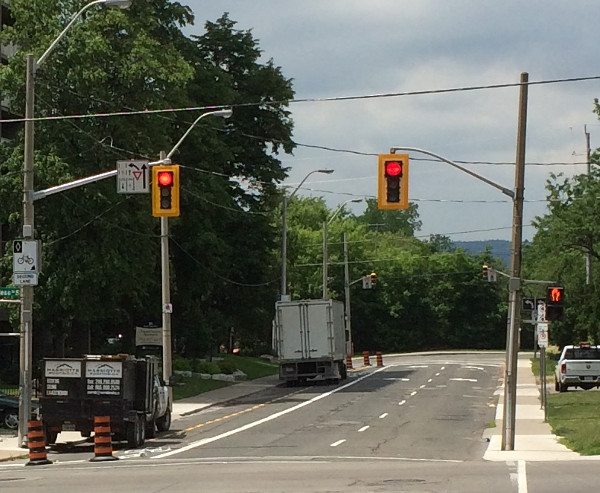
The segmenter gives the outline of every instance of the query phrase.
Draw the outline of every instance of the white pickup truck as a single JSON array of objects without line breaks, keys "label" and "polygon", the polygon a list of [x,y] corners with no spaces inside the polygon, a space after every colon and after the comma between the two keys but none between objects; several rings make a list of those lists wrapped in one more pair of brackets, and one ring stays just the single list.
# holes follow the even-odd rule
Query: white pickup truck
[{"label": "white pickup truck", "polygon": [[564,392],[568,390],[568,387],[580,387],[586,391],[594,387],[600,387],[600,346],[594,345],[587,343],[581,343],[578,345],[568,345],[563,348],[562,352],[555,368],[555,390],[559,392]]}]

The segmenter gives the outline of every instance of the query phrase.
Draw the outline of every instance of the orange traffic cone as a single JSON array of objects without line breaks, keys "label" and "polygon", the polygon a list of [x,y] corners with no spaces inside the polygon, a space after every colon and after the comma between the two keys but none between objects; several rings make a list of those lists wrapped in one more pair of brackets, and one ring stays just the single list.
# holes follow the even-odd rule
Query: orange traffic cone
[{"label": "orange traffic cone", "polygon": [[363,365],[366,366],[370,366],[370,361],[369,357],[370,357],[369,351],[363,351]]},{"label": "orange traffic cone", "polygon": [[349,353],[346,358],[346,368],[349,369],[353,369],[352,362],[352,357]]},{"label": "orange traffic cone", "polygon": [[380,352],[376,352],[376,362],[377,366],[384,366],[383,364],[382,353]]},{"label": "orange traffic cone", "polygon": [[118,460],[118,457],[113,456],[111,437],[110,418],[109,416],[94,416],[94,452],[95,456],[89,461],[107,461]]},{"label": "orange traffic cone", "polygon": [[25,465],[38,465],[51,464],[52,462],[48,460],[45,445],[45,436],[42,421],[38,420],[30,420],[28,423],[28,434],[29,462]]}]

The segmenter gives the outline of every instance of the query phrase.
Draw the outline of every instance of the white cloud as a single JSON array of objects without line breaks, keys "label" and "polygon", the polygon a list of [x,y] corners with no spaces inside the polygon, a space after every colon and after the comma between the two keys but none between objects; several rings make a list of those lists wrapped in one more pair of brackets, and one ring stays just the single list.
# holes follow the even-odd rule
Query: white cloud
[{"label": "white cloud", "polygon": [[[202,34],[204,20],[214,21],[226,10],[239,29],[252,29],[266,59],[273,58],[286,77],[293,78],[297,98],[321,98],[442,89],[493,84],[517,83],[521,72],[529,72],[530,81],[600,75],[600,66],[596,50],[598,30],[596,21],[600,7],[596,0],[565,2],[561,0],[499,1],[471,0],[324,0],[221,0],[187,0],[196,15],[196,25],[186,31],[191,34]],[[515,161],[519,88],[511,88],[337,102],[294,103],[291,108],[295,124],[294,138],[298,142],[376,154],[388,152],[391,145],[422,147],[452,160],[503,162]],[[410,198],[418,202],[424,233],[447,233],[506,227],[498,232],[478,232],[451,236],[457,239],[511,238],[512,204],[502,193],[449,166],[412,159]],[[584,125],[598,123],[592,111],[592,99],[600,95],[600,80],[546,85],[532,85],[529,90],[526,161],[574,163],[585,159]],[[291,167],[288,183],[297,183],[312,169],[330,167],[337,171],[328,178],[313,174],[312,194],[324,196],[332,209],[352,195],[373,197],[376,191],[376,157],[337,153],[299,147],[292,157],[283,157],[284,165]],[[545,196],[544,184],[550,172],[585,173],[585,165],[569,166],[527,166],[525,200],[542,200]],[[502,165],[468,165],[470,169],[510,189],[514,188],[514,167]],[[544,202],[526,202],[524,224],[545,210]],[[590,126],[593,147],[599,127]],[[525,227],[524,236],[530,238],[534,229]],[[354,211],[360,212],[364,206],[357,204]]]}]

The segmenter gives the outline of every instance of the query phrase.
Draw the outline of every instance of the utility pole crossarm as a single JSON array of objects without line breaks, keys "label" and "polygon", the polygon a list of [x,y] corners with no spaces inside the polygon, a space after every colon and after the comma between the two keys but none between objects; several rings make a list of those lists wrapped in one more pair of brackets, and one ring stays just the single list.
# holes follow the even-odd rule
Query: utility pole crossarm
[{"label": "utility pole crossarm", "polygon": [[432,152],[418,148],[410,147],[401,147],[395,146],[390,148],[390,152],[394,153],[397,151],[405,151],[422,153],[431,156],[452,166],[496,188],[506,195],[513,199],[515,198],[515,192],[490,180],[461,166],[454,162]]}]

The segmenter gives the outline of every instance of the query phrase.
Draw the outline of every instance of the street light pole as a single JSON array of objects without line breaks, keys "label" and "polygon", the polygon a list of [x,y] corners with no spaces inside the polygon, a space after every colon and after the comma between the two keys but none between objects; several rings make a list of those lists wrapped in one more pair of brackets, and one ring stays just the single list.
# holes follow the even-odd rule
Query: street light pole
[{"label": "street light pole", "polygon": [[[172,406],[172,389],[170,382],[172,375],[172,331],[171,320],[172,306],[170,296],[170,273],[169,250],[169,218],[162,216],[160,219],[161,235],[161,281],[162,323],[163,358],[162,367],[163,379],[168,386],[169,396],[169,405]],[[201,114],[191,125],[171,150],[168,154],[161,152],[159,161],[151,164],[171,164],[171,158],[176,151],[198,122],[202,119],[209,116],[214,116],[224,118],[230,118],[232,115],[232,109],[226,108],[212,111]]]},{"label": "street light pole", "polygon": [[[35,72],[46,59],[58,43],[75,22],[86,10],[95,5],[102,4],[124,9],[130,6],[132,0],[95,0],[80,9],[42,55],[37,62],[33,54],[28,54],[26,58],[25,134],[24,140],[23,185],[23,218],[22,235],[24,240],[35,240],[34,230],[34,118],[35,86]],[[18,442],[20,447],[27,447],[26,434],[26,427],[31,415],[32,350],[33,316],[33,285],[23,285],[21,289],[20,369],[20,390],[19,411]]]},{"label": "street light pole", "polygon": [[328,169],[317,169],[319,170],[314,170],[308,173],[290,195],[288,198],[284,192],[282,204],[282,234],[281,257],[282,266],[281,267],[281,290],[280,301],[286,301],[287,295],[287,206],[289,202],[304,183],[313,173],[317,173],[330,174],[334,172],[334,170]]},{"label": "street light pole", "polygon": [[350,202],[355,203],[360,203],[364,199],[349,199],[342,203],[338,207],[334,212],[328,221],[323,221],[323,232],[322,236],[323,240],[322,251],[323,252],[322,257],[323,266],[322,271],[323,271],[322,294],[322,299],[328,299],[328,251],[327,247],[328,237],[328,227],[345,205]]}]

